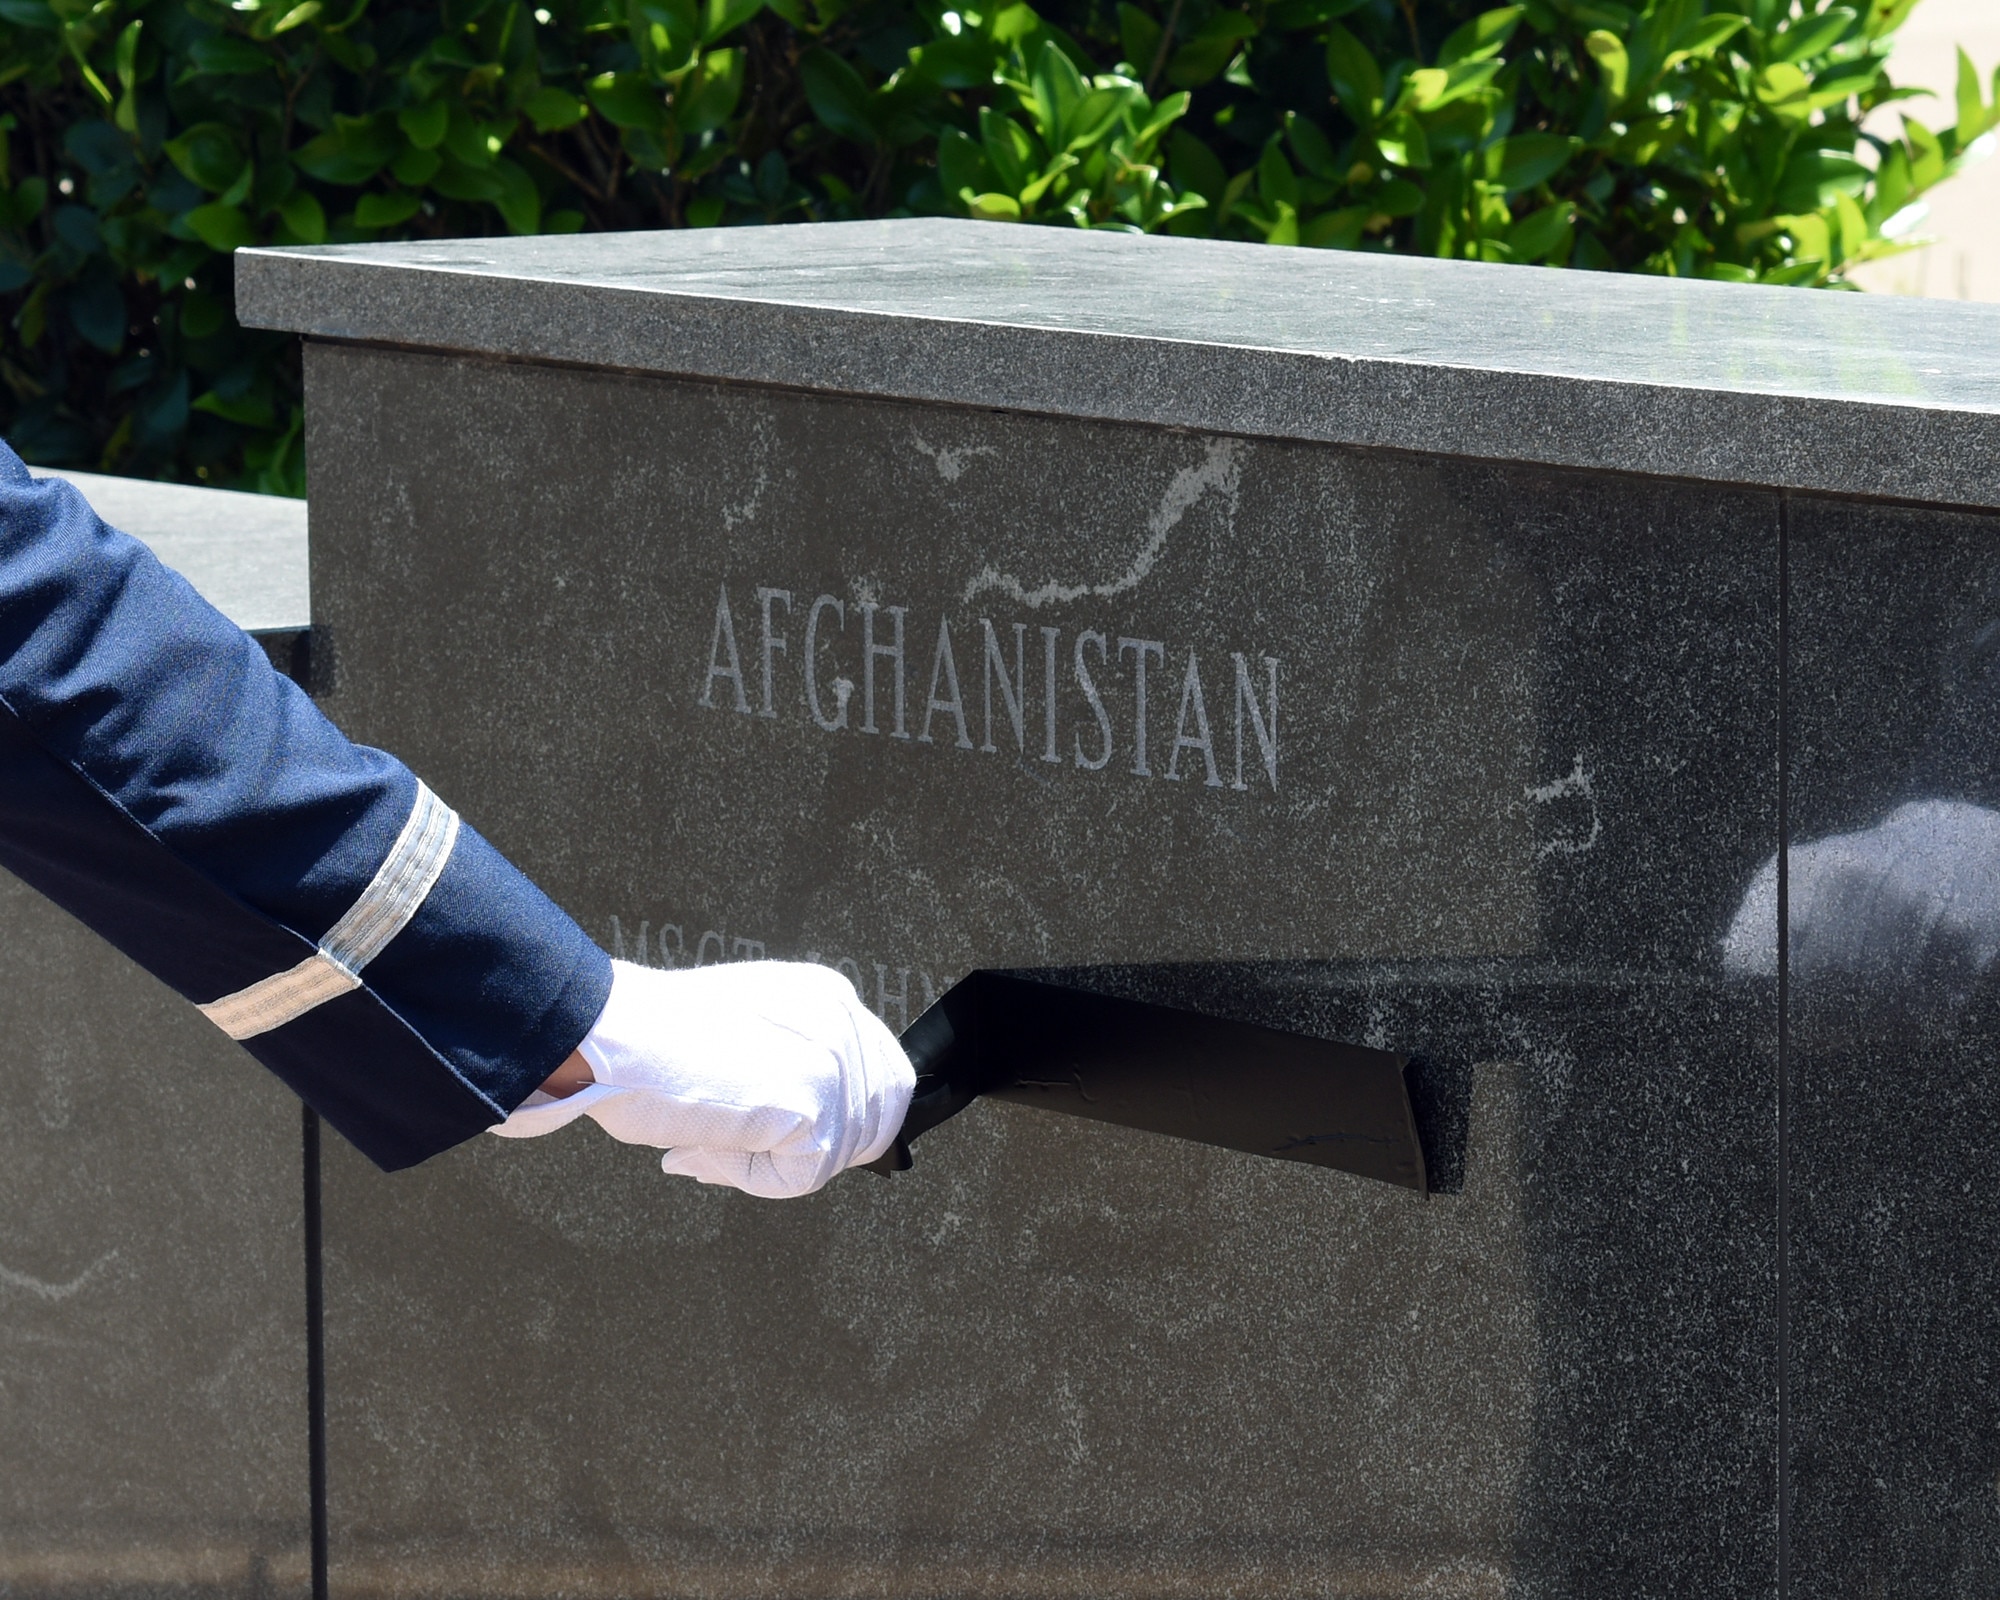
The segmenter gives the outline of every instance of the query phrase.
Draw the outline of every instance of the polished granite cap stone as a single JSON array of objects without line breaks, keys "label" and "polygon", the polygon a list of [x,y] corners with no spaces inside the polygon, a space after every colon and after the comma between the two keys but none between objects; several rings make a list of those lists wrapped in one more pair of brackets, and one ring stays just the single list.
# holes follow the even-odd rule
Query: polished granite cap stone
[{"label": "polished granite cap stone", "polygon": [[236,255],[237,314],[245,325],[351,340],[986,408],[1967,506],[2000,508],[2000,307],[937,219],[249,250]]}]

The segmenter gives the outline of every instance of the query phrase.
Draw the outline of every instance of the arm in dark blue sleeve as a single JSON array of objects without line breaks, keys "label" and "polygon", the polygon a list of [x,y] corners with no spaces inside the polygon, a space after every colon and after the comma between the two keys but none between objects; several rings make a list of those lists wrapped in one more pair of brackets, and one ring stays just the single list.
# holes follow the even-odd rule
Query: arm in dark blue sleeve
[{"label": "arm in dark blue sleeve", "polygon": [[565,1059],[599,1015],[610,986],[609,962],[573,922],[390,755],[348,741],[246,636],[134,540],[106,526],[69,484],[36,478],[0,446],[0,861],[201,1007],[383,1168],[408,1166],[501,1120]]}]

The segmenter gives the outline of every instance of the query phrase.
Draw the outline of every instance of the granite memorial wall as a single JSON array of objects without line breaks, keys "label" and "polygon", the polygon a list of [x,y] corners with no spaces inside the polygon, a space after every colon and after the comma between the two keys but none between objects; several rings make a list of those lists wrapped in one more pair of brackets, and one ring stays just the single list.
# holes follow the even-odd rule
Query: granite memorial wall
[{"label": "granite memorial wall", "polygon": [[343,728],[401,754],[619,956],[662,966],[785,955],[836,964],[895,1026],[974,966],[1065,967],[1082,983],[1412,1052],[1431,1194],[991,1103],[922,1141],[914,1170],[778,1207],[676,1181],[587,1128],[524,1145],[483,1139],[390,1179],[332,1141],[322,1177],[329,1585],[334,1595],[1974,1595],[2000,1591],[2000,1436],[1990,1384],[1996,1020],[1981,975],[2000,939],[1992,774],[2000,389],[1981,357],[2000,322],[1988,309],[953,223],[910,223],[257,252],[239,258],[239,314],[306,337],[315,693]]}]

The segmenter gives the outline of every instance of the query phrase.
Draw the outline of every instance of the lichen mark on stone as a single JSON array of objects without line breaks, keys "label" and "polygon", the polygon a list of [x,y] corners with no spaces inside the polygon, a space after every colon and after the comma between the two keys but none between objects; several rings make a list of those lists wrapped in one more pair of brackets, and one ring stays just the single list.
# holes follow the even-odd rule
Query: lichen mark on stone
[{"label": "lichen mark on stone", "polygon": [[969,581],[962,595],[967,603],[988,590],[997,590],[1031,609],[1090,597],[1101,598],[1117,596],[1137,588],[1154,569],[1165,550],[1170,536],[1191,509],[1211,491],[1224,496],[1233,518],[1241,474],[1243,443],[1235,438],[1212,438],[1206,442],[1202,462],[1176,471],[1147,523],[1148,538],[1124,572],[1107,582],[1067,582],[1051,578],[1035,585],[989,565]]}]

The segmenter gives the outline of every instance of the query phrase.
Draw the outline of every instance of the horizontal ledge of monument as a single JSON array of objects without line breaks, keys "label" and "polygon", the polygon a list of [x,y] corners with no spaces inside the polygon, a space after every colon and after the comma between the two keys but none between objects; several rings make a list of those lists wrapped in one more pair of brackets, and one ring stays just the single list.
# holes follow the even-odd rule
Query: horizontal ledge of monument
[{"label": "horizontal ledge of monument", "polygon": [[[899,381],[883,381],[836,370],[812,373],[737,360],[705,359],[701,352],[594,355],[552,341],[546,346],[468,336],[445,342],[414,338],[355,319],[331,319],[302,333],[315,343],[667,379],[1124,425],[1621,475],[1964,511],[2000,511],[2000,415],[1875,402],[1687,389],[1312,356],[1293,359],[1346,369],[1342,414],[1299,415],[1298,395],[1286,414],[1273,415],[1248,404],[1140,404],[1127,391],[1092,395],[1082,384],[1064,384],[1043,365],[1041,385],[993,385],[978,394],[902,369]],[[1408,377],[1413,369],[1444,375],[1421,402],[1428,412],[1466,412],[1471,419],[1422,429],[1352,412],[1410,404]],[[1541,399],[1528,389],[1542,389],[1573,414],[1568,420],[1525,433],[1482,424],[1478,414],[1503,406],[1529,410]],[[1676,448],[1663,434],[1662,409],[1703,405],[1702,447]],[[1869,453],[1859,462],[1811,447],[1815,434],[1868,435]],[[1789,453],[1779,449],[1783,437],[1805,442]]]},{"label": "horizontal ledge of monument", "polygon": [[1985,354],[2000,344],[2000,308],[1714,282],[929,218],[887,221],[256,249],[236,256],[237,313],[244,324],[320,337],[917,402],[1983,509],[2000,509],[2000,378]]}]

